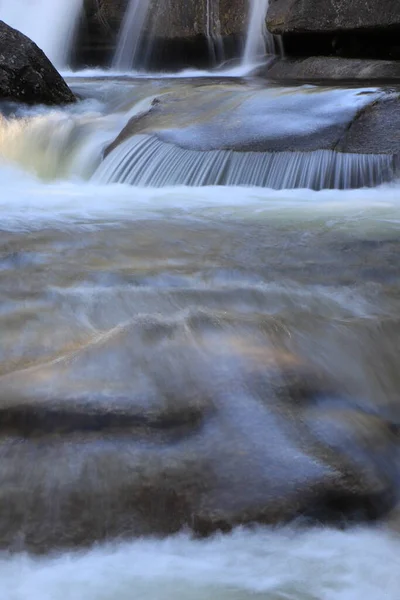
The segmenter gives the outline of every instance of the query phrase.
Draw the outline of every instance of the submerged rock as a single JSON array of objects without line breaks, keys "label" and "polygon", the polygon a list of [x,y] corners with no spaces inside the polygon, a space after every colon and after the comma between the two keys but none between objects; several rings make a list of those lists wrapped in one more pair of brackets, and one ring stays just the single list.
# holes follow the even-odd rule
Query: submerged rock
[{"label": "submerged rock", "polygon": [[39,47],[27,37],[18,31],[12,28],[0,20],[0,100],[11,100],[31,104],[61,105],[74,102],[76,98],[65,82]]},{"label": "submerged rock", "polygon": [[0,474],[0,548],[43,550],[80,545],[111,538],[174,533],[185,527],[201,535],[247,523],[277,523],[299,517],[342,524],[379,517],[395,505],[398,488],[398,435],[391,423],[331,388],[324,378],[283,345],[277,345],[277,324],[266,325],[263,335],[255,329],[246,331],[200,312],[176,319],[138,318],[134,323],[102,335],[61,359],[2,377],[0,395],[0,448],[2,467]]}]

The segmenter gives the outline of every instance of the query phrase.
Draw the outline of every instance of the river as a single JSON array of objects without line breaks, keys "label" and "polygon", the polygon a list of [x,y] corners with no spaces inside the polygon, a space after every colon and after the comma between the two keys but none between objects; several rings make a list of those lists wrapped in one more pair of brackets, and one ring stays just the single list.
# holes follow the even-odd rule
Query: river
[{"label": "river", "polygon": [[[250,389],[253,370],[248,365],[273,344],[324,371],[337,387],[398,423],[400,278],[399,271],[400,184],[396,181],[369,188],[346,190],[275,189],[239,186],[135,186],[92,179],[105,146],[114,139],[129,118],[149,107],[154,98],[154,83],[135,81],[135,94],[128,79],[86,74],[67,78],[84,100],[69,109],[28,109],[7,105],[3,111],[18,118],[0,122],[0,332],[0,389],[3,397],[11,387],[28,396],[88,397],[125,396],[136,389],[144,402],[155,402],[154,390],[179,397],[183,390],[197,389],[205,396]],[[186,531],[172,535],[101,541],[81,550],[69,549],[38,556],[26,552],[23,545],[0,557],[0,597],[6,600],[186,600],[262,598],[268,600],[397,600],[400,587],[400,547],[397,518],[382,523],[342,530],[314,523],[309,529],[297,524],[269,527],[258,525],[198,540]],[[56,484],[34,465],[34,476],[12,483],[22,491],[37,488],[46,495]],[[196,86],[191,78],[183,83],[159,80],[157,94],[178,86]],[[230,416],[236,429],[244,423],[239,395],[237,407]],[[79,459],[73,454],[72,465],[58,464],[60,482],[69,469],[76,469]],[[256,412],[245,425],[258,441]],[[226,83],[213,80],[209,91]],[[48,506],[56,511],[57,493]],[[257,484],[249,478],[247,493]]]}]

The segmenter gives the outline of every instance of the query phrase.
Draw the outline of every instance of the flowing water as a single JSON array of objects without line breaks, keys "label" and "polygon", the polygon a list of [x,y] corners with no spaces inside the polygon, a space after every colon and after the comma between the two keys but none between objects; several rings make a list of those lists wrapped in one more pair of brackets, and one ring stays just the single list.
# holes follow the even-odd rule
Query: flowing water
[{"label": "flowing water", "polygon": [[[161,80],[73,77],[69,82],[83,99],[76,106],[63,109],[24,108],[5,104],[0,129],[0,333],[0,395],[7,400],[11,390],[28,398],[56,398],[62,401],[104,402],[108,398],[133,398],[141,406],[160,411],[160,400],[179,402],[186,390],[190,398],[198,392],[205,404],[215,397],[225,406],[223,435],[235,438],[235,474],[248,471],[248,456],[257,460],[231,493],[237,503],[255,494],[263,478],[264,416],[256,409],[257,385],[262,386],[265,354],[272,345],[325,371],[339,389],[400,422],[398,353],[400,298],[399,268],[400,184],[395,181],[368,188],[338,190],[282,189],[236,186],[234,177],[223,185],[205,185],[200,176],[188,186],[162,180],[165,166],[157,160],[157,148],[144,145],[143,181],[109,183],[99,167],[103,153],[130,119],[145,114],[163,94],[189,100],[193,112],[177,109],[182,136],[231,108],[243,124],[245,109],[250,123],[259,92],[264,106],[264,86],[240,80]],[[250,527],[200,540],[187,533],[101,542],[94,547],[38,557],[24,552],[24,540],[14,541],[13,553],[0,556],[0,597],[5,600],[204,600],[214,598],[234,600],[397,600],[400,586],[400,545],[396,518],[378,526],[365,526],[344,531],[321,526]],[[97,490],[93,526],[100,527],[108,490],[120,477],[119,464],[128,456],[123,437],[116,447],[116,462],[110,456],[87,472],[79,471],[88,450],[78,439],[53,453],[48,467],[41,461],[53,442],[31,439],[10,448],[6,437],[1,447],[4,459],[14,465],[11,478],[2,487],[2,497],[12,490],[15,506],[32,507],[48,498],[45,520],[52,523],[66,489],[78,475],[80,488]],[[337,121],[353,113],[368,95],[354,90],[275,90],[276,96],[292,105],[294,96],[314,106],[319,124],[331,118],[334,104]],[[212,459],[217,470],[235,481],[224,451],[211,429],[206,450],[197,434],[185,442],[167,440],[168,456],[178,459],[182,442],[195,477],[197,461]],[[148,452],[152,463],[161,434],[152,442],[140,433],[137,452]],[[168,144],[180,130],[170,115],[160,115]],[[380,171],[383,165],[373,159],[356,184],[368,184],[369,168]],[[294,125],[309,134],[315,123],[308,114]],[[201,130],[194,143],[201,145],[214,126]],[[251,104],[231,104],[242,93]],[[54,536],[67,535],[61,530],[51,530]],[[253,161],[240,167],[247,173]],[[152,164],[155,175],[146,175]]]},{"label": "flowing water", "polygon": [[268,9],[269,0],[250,0],[249,5],[249,12],[248,27],[244,52],[242,60],[244,64],[249,65],[253,64],[258,60],[268,54],[274,54],[274,41],[273,37],[268,31],[266,27],[266,17]]},{"label": "flowing water", "polygon": [[0,0],[0,19],[22,32],[33,40],[45,53],[57,67],[64,67],[68,62],[77,23],[83,4],[83,0]]},{"label": "flowing water", "polygon": [[118,38],[118,42],[113,61],[113,68],[123,71],[142,66],[140,63],[140,55],[139,51],[144,27],[150,6],[150,0],[130,0],[124,20]]}]

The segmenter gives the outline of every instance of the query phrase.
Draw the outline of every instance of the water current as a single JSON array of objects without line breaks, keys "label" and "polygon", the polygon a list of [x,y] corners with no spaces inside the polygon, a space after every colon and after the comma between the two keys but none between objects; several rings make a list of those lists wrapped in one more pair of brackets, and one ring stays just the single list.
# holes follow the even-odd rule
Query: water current
[{"label": "water current", "polygon": [[[10,522],[22,523],[28,540],[36,518],[50,524],[50,538],[70,540],[68,549],[39,556],[25,552],[24,538],[12,533],[12,552],[0,556],[0,597],[5,600],[251,600],[397,600],[400,587],[400,546],[396,516],[378,525],[349,528],[344,531],[321,525],[251,526],[201,540],[186,532],[123,539],[124,519],[113,540],[114,523],[103,524],[110,490],[121,481],[120,463],[133,453],[148,452],[143,468],[165,462],[165,477],[173,477],[182,447],[195,477],[199,461],[211,462],[217,475],[235,483],[230,492],[237,506],[263,491],[265,423],[255,400],[266,391],[263,378],[273,362],[302,361],[324,372],[337,388],[398,423],[400,415],[398,354],[400,299],[399,265],[400,185],[396,181],[373,187],[349,190],[270,189],[261,187],[179,185],[145,186],[103,182],[94,177],[104,151],[131,118],[146,112],[159,93],[191,94],[196,87],[206,85],[210,99],[225,86],[242,86],[242,93],[254,94],[254,83],[240,80],[139,80],[71,74],[68,81],[83,100],[71,109],[30,109],[4,104],[0,132],[0,393],[4,401],[16,395],[30,401],[93,403],[129,398],[146,412],[168,411],[169,403],[192,403],[207,410],[209,399],[218,399],[224,418],[217,437],[212,424],[204,443],[199,432],[184,442],[139,434],[138,445],[128,449],[122,436],[88,472],[82,466],[91,451],[77,438],[49,453],[57,438],[33,438],[14,446],[7,437],[2,440],[3,474],[12,469],[3,481],[0,502],[6,502]],[[95,490],[88,505],[95,545],[80,549],[73,518],[64,531],[60,511],[65,493],[79,482],[80,489]],[[352,104],[353,91],[343,90],[345,111]],[[272,429],[268,434],[271,446],[280,439]],[[9,530],[2,520],[1,535],[4,540]],[[23,521],[29,506],[32,522]],[[45,515],[36,511],[46,501]]]}]

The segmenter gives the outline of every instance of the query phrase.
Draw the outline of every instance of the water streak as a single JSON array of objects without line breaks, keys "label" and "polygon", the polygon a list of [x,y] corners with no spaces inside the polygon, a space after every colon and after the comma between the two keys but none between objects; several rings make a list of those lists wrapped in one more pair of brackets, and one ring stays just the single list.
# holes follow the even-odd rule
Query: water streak
[{"label": "water streak", "polygon": [[39,0],[28,2],[24,0],[0,0],[0,18],[8,24],[22,32],[33,40],[45,53],[57,67],[64,67],[68,62],[77,24],[82,8],[83,0]]},{"label": "water streak", "polygon": [[141,39],[142,39],[144,26],[147,18],[150,5],[150,0],[130,0],[127,12],[123,22],[118,41],[117,47],[113,61],[113,67],[118,70],[125,70],[137,67],[140,60],[139,52]]},{"label": "water streak", "polygon": [[230,150],[221,150],[199,151],[183,148],[164,142],[153,136],[137,135],[121,144],[107,156],[94,175],[94,181],[102,183],[118,182],[141,186],[160,187],[174,185],[203,186],[209,185],[250,186],[268,187],[275,189],[308,188],[317,190],[324,189],[344,189],[370,187],[393,180],[396,172],[396,163],[394,158],[388,155],[356,154],[339,153],[334,151],[322,150],[311,152],[241,152]]},{"label": "water streak", "polygon": [[252,64],[258,59],[263,57],[267,54],[274,54],[274,41],[273,37],[268,31],[266,27],[266,17],[268,9],[269,0],[250,0],[249,10],[250,8],[248,27],[244,52],[242,62],[247,65]]},{"label": "water streak", "polygon": [[224,59],[224,51],[221,33],[220,13],[219,0],[207,0],[206,9],[206,33],[208,42],[210,58],[213,64],[220,64]]}]

